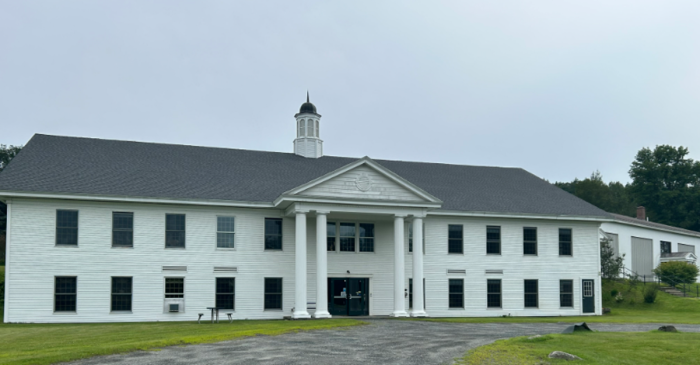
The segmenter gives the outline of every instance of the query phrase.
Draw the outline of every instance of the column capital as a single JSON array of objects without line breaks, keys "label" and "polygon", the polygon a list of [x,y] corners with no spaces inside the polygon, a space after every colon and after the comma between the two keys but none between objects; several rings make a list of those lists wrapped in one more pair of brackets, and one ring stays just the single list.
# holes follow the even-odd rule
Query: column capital
[{"label": "column capital", "polygon": [[317,210],[315,211],[317,215],[326,215],[330,214],[330,211],[322,210]]},{"label": "column capital", "polygon": [[294,208],[296,209],[293,209],[293,213],[298,214],[307,214],[311,211],[307,209],[298,208]]},{"label": "column capital", "polygon": [[394,213],[394,218],[407,218],[408,216],[408,214],[402,213],[396,213],[395,215]]}]

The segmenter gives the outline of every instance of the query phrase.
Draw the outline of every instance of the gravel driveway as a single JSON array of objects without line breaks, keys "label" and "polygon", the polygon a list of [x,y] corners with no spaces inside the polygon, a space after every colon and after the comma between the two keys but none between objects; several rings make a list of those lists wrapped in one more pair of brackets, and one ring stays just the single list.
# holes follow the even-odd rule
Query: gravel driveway
[{"label": "gravel driveway", "polygon": [[[498,339],[527,335],[559,333],[571,324],[559,323],[544,324],[522,323],[465,324],[381,319],[367,320],[369,325],[332,330],[321,330],[272,336],[264,336],[207,344],[163,348],[159,351],[142,351],[121,355],[101,356],[75,362],[71,364],[160,364],[164,365],[187,364],[370,364],[436,364],[451,363],[454,358],[462,356],[467,350],[490,343]],[[592,330],[605,331],[646,331],[657,329],[661,324],[590,324]],[[700,332],[700,325],[675,325],[680,331]]]}]

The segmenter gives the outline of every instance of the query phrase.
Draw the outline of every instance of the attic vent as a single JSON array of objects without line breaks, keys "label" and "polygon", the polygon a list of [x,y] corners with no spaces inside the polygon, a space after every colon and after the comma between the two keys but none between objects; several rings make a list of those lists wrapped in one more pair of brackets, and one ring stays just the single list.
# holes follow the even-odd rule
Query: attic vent
[{"label": "attic vent", "polygon": [[214,272],[237,272],[237,267],[214,267]]},{"label": "attic vent", "polygon": [[187,266],[163,266],[162,269],[162,271],[187,271]]},{"label": "attic vent", "polygon": [[448,269],[447,272],[449,274],[466,274],[466,270],[464,269]]},{"label": "attic vent", "polygon": [[489,269],[485,270],[485,273],[488,274],[503,274],[503,270],[487,270]]}]

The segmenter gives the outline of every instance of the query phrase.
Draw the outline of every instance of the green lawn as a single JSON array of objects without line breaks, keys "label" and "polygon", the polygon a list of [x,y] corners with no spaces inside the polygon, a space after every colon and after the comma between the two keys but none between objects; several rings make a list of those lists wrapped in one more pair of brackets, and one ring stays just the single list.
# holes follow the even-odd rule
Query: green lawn
[{"label": "green lawn", "polygon": [[547,355],[553,351],[563,351],[580,357],[585,361],[576,361],[577,364],[641,365],[674,364],[700,364],[700,333],[666,333],[654,331],[643,333],[609,333],[595,332],[547,335],[529,341],[527,336],[498,341],[490,345],[482,346],[470,351],[462,358],[457,360],[457,364],[468,365],[481,365],[504,364],[516,365],[523,364],[556,364],[571,363],[564,360],[549,359]]},{"label": "green lawn", "polygon": [[47,364],[85,358],[92,356],[151,349],[166,346],[215,342],[248,336],[263,335],[277,335],[290,332],[352,326],[365,323],[360,321],[348,319],[286,321],[280,320],[258,321],[235,321],[231,324],[227,323],[216,324],[189,322],[130,323],[106,324],[0,324],[0,364]]},{"label": "green lawn", "polygon": [[[603,289],[603,305],[612,309],[612,313],[600,316],[562,317],[516,317],[504,318],[500,317],[446,318],[408,319],[409,320],[421,320],[445,322],[474,323],[508,322],[519,323],[584,322],[594,323],[598,322],[619,323],[673,323],[700,324],[700,300],[695,298],[680,298],[659,291],[655,304],[644,303],[643,295],[644,285],[640,284],[630,287],[629,283],[619,283],[605,282]],[[613,289],[622,294],[623,301],[619,303],[615,302],[611,293]]]}]

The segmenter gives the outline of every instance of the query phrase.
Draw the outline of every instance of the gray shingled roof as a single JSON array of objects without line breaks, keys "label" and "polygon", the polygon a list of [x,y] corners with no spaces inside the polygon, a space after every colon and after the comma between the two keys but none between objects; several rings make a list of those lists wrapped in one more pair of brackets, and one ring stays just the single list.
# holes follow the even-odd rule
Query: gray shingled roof
[{"label": "gray shingled roof", "polygon": [[700,232],[694,231],[672,226],[654,222],[638,219],[636,218],[618,214],[610,213],[613,219],[619,223],[628,224],[632,224],[645,226],[652,229],[662,229],[672,231],[681,234],[693,236],[700,237]]},{"label": "gray shingled roof", "polygon": [[[283,153],[109,140],[41,135],[36,134],[0,175],[0,191],[83,194],[89,195],[261,202],[271,202],[284,192],[335,170],[358,159],[327,156],[316,159],[305,158],[291,153]],[[554,186],[522,169],[379,160],[375,161],[443,201],[443,209],[459,211],[609,217],[608,213]]]}]

